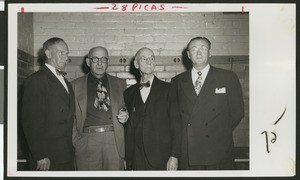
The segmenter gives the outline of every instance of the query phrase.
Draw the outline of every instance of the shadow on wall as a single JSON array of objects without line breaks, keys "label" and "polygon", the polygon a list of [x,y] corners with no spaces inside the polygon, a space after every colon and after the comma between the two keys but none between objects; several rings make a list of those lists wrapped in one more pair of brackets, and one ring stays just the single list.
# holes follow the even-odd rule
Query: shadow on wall
[{"label": "shadow on wall", "polygon": [[82,61],[81,68],[85,75],[86,74],[90,72],[90,68],[88,67],[86,63],[86,59],[88,56],[88,54],[84,56]]},{"label": "shadow on wall", "polygon": [[182,53],[182,57],[181,60],[182,58],[182,63],[186,69],[187,70],[191,69],[192,67],[192,63],[190,59],[188,58],[187,53],[187,47],[183,49]]},{"label": "shadow on wall", "polygon": [[44,53],[43,48],[41,48],[38,50],[37,57],[37,62],[38,64],[36,65],[43,66],[45,63],[47,58],[45,52]]},{"label": "shadow on wall", "polygon": [[137,82],[140,82],[141,75],[138,69],[136,69],[134,65],[134,61],[135,57],[132,57],[130,60],[130,69],[129,70],[130,74],[134,75]]}]

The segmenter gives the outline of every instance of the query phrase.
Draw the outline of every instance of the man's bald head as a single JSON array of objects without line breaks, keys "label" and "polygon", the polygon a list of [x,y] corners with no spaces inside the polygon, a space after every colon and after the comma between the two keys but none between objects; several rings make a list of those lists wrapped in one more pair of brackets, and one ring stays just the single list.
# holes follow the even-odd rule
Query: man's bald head
[{"label": "man's bald head", "polygon": [[148,55],[153,56],[154,56],[154,54],[152,50],[146,47],[139,49],[136,54],[135,58],[138,59],[143,56],[146,57],[147,55],[150,56]]},{"label": "man's bald head", "polygon": [[101,46],[96,46],[98,47],[94,47],[90,49],[88,56],[91,57],[95,54],[99,52],[104,53],[105,53],[108,58],[108,50],[105,48]]}]

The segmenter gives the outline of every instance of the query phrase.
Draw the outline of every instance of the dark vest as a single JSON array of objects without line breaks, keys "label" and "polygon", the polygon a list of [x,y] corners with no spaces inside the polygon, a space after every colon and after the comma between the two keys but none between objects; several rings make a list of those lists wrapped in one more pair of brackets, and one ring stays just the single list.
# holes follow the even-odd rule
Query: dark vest
[{"label": "dark vest", "polygon": [[139,92],[135,99],[134,105],[135,111],[133,119],[133,124],[135,133],[135,145],[139,147],[141,149],[143,149],[143,122],[145,118],[146,107],[147,105],[147,101],[144,103],[141,97],[140,93]]}]

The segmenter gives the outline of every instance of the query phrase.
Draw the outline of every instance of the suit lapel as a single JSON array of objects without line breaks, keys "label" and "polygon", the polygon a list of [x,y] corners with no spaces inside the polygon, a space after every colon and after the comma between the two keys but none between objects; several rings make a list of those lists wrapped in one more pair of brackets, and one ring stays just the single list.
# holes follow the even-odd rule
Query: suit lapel
[{"label": "suit lapel", "polygon": [[[69,94],[69,108],[70,106],[69,111],[69,115],[68,117],[70,117],[74,114],[71,112],[74,112],[75,106],[74,107],[75,103],[74,93],[70,83],[69,82],[65,80],[68,88]],[[67,118],[69,119],[71,118]]]},{"label": "suit lapel", "polygon": [[51,89],[55,89],[56,94],[62,98],[65,103],[69,104],[69,95],[65,88],[55,75],[49,70],[47,66],[44,66],[45,73],[46,73],[49,78],[50,82],[49,80],[49,87],[50,85]]},{"label": "suit lapel", "polygon": [[210,95],[212,92],[218,81],[219,80],[215,79],[214,72],[214,70],[212,66],[211,66],[206,78],[200,92],[198,96],[199,101],[201,104],[205,104],[208,99],[209,99]]},{"label": "suit lapel", "polygon": [[117,99],[120,97],[120,94],[118,94],[118,88],[119,90],[118,84],[113,81],[111,76],[107,74],[107,78],[109,86],[109,95],[111,106],[112,113],[112,117],[115,117],[118,113],[119,109],[117,108],[119,108]]},{"label": "suit lapel", "polygon": [[76,98],[77,98],[78,106],[81,112],[81,117],[80,128],[82,131],[85,122],[87,109],[87,81],[88,75],[85,75],[85,76],[82,81],[79,82],[76,89],[79,89],[78,94]]},{"label": "suit lapel", "polygon": [[153,104],[154,101],[158,98],[159,98],[159,94],[158,96],[157,91],[158,93],[161,86],[161,83],[159,79],[155,76],[154,75],[154,79],[152,83],[153,83],[151,87],[151,89],[147,99],[145,103],[149,104]]},{"label": "suit lapel", "polygon": [[[212,94],[215,86],[216,88],[216,84],[218,81],[215,77],[214,70],[212,66],[211,66],[209,71],[207,75],[203,85],[201,89],[200,93],[197,98],[195,102],[193,110],[191,112],[191,116],[196,115],[197,115],[197,111],[200,109],[204,109],[204,106],[208,104],[206,103],[211,97],[211,92]],[[194,119],[196,118],[192,118],[190,119]]]},{"label": "suit lapel", "polygon": [[197,97],[197,94],[196,94],[192,80],[191,74],[191,70],[188,70],[185,74],[185,75],[182,80],[182,85],[181,89],[182,88],[185,95],[191,102],[194,102]]}]

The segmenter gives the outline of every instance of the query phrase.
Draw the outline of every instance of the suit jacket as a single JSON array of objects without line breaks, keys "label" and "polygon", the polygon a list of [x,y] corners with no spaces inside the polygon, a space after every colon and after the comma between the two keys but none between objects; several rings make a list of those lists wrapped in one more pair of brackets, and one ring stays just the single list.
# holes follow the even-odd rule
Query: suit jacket
[{"label": "suit jacket", "polygon": [[[180,118],[178,118],[178,111],[173,112],[177,109],[177,104],[173,102],[172,94],[170,92],[171,84],[160,80],[158,78],[154,77],[153,83],[148,97],[146,101],[145,117],[143,120],[143,138],[142,136],[146,156],[150,164],[155,167],[165,167],[170,156],[178,158],[180,154],[181,132],[182,128],[181,125]],[[125,103],[127,108],[129,112],[130,117],[126,124],[126,158],[127,168],[131,170],[133,156],[134,140],[134,128],[133,124],[135,109],[140,108],[135,106],[135,101],[138,95],[140,96],[139,84],[138,83],[128,88],[124,93]]]},{"label": "suit jacket", "polygon": [[195,92],[191,76],[191,70],[185,72],[175,77],[171,81],[175,88],[181,118],[183,123],[184,135],[182,145],[182,149],[187,148],[190,165],[206,165],[217,164],[224,159],[231,155],[232,156],[234,146],[232,132],[244,116],[244,109],[242,92],[240,83],[235,73],[234,72],[216,68],[211,66],[199,95],[197,96]]},{"label": "suit jacket", "polygon": [[72,162],[74,157],[74,149],[72,143],[72,131],[74,115],[74,94],[69,82],[65,78],[69,93],[68,93],[64,87],[54,74],[45,66],[41,69],[27,78],[24,83],[24,92],[22,102],[22,123],[27,142],[32,156],[35,161],[48,157],[51,164],[56,163]]},{"label": "suit jacket", "polygon": [[[111,106],[112,118],[114,129],[115,138],[119,155],[124,159],[125,153],[125,147],[124,128],[122,124],[118,121],[116,116],[119,114],[119,110],[125,105],[123,95],[123,93],[126,88],[126,80],[118,78],[107,74],[108,83],[110,92],[109,91],[109,95],[111,102]],[[71,84],[73,88],[75,96],[75,118],[73,132],[73,143],[76,150],[78,140],[82,138],[83,129],[86,118],[87,108],[87,82],[88,74],[72,81]]]}]

